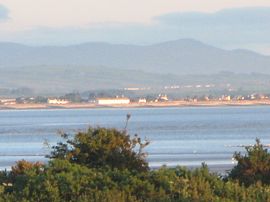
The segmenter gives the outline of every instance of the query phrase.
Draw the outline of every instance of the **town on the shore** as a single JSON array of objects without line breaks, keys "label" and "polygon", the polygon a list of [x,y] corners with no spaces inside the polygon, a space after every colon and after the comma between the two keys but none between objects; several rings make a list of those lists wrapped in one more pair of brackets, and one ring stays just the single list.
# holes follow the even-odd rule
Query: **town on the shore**
[{"label": "town on the shore", "polygon": [[168,106],[203,105],[209,106],[214,105],[243,105],[270,104],[270,96],[265,94],[256,93],[245,95],[225,95],[215,96],[211,95],[207,96],[196,96],[180,98],[173,98],[165,94],[160,93],[155,96],[130,97],[123,95],[112,95],[108,96],[104,95],[99,97],[92,95],[85,97],[81,96],[80,93],[69,93],[63,96],[58,96],[50,97],[43,96],[23,97],[25,96],[14,98],[4,97],[0,98],[0,109],[11,108],[38,108],[59,107],[61,106],[69,108],[83,107],[87,107],[126,106],[135,106]]}]

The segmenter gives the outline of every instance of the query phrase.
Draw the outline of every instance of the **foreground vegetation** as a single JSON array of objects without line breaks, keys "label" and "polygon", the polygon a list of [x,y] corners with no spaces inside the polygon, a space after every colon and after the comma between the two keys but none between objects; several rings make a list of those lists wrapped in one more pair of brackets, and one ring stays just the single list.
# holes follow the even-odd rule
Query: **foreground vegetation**
[{"label": "foreground vegetation", "polygon": [[185,202],[194,201],[248,201],[252,202],[257,201],[270,201],[270,156],[267,150],[265,150],[258,140],[254,146],[246,148],[247,154],[243,156],[239,153],[235,154],[235,159],[239,162],[234,169],[229,173],[227,177],[222,177],[210,172],[207,166],[203,164],[200,168],[193,170],[189,170],[183,167],[169,168],[163,167],[157,170],[150,170],[145,159],[145,154],[142,150],[150,143],[140,139],[137,135],[130,137],[125,130],[121,131],[115,129],[95,128],[90,128],[85,132],[79,132],[74,138],[70,139],[67,135],[63,135],[64,141],[53,147],[49,163],[45,165],[38,163],[32,163],[25,161],[19,161],[9,172],[5,171],[0,173],[0,201],[23,201],[42,202],[73,201],[80,202],[97,201],[120,202],[129,201],[133,202],[146,201],[152,202],[157,201],[181,201]]}]

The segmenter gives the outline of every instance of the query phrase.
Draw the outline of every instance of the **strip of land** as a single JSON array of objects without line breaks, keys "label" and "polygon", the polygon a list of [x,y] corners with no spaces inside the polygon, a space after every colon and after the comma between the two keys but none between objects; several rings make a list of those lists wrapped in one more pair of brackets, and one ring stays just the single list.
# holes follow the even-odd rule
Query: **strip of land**
[{"label": "strip of land", "polygon": [[128,104],[119,104],[105,105],[101,105],[94,103],[79,103],[57,104],[28,104],[30,103],[24,104],[10,104],[0,105],[0,109],[4,110],[11,109],[17,110],[24,109],[73,109],[86,108],[84,109],[91,108],[149,108],[160,107],[158,108],[167,107],[206,107],[229,106],[247,106],[266,105],[270,105],[270,100],[266,99],[268,100],[248,100],[226,101],[199,101],[195,102],[185,101],[176,101],[158,102],[138,103],[132,102]]}]

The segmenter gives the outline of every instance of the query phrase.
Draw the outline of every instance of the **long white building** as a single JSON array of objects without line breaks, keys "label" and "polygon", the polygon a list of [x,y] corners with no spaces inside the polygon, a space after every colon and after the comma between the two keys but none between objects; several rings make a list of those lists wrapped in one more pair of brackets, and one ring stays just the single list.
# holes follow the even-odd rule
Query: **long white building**
[{"label": "long white building", "polygon": [[47,103],[50,104],[67,104],[70,102],[68,100],[62,99],[48,99]]},{"label": "long white building", "polygon": [[97,98],[96,101],[98,105],[108,105],[123,104],[128,104],[130,103],[130,99],[128,98],[120,97],[122,98]]},{"label": "long white building", "polygon": [[0,99],[0,104],[7,105],[16,104],[16,99],[10,98],[2,98],[4,99]]}]

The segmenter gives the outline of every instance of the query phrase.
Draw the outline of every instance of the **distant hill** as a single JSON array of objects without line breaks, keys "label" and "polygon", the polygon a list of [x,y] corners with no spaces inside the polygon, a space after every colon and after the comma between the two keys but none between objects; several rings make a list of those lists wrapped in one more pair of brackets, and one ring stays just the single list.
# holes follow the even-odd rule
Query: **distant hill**
[{"label": "distant hill", "polygon": [[231,84],[233,89],[238,89],[260,91],[268,91],[270,88],[269,76],[270,72],[270,56],[265,56],[246,50],[225,50],[207,45],[195,40],[187,39],[172,41],[146,46],[124,45],[118,45],[103,43],[88,43],[63,47],[63,46],[32,47],[14,43],[0,43],[0,95],[7,94],[62,94],[66,92],[77,91],[85,91],[99,89],[115,89],[129,87],[150,87],[155,88],[158,93],[166,86],[175,85],[199,85],[215,84],[215,89],[190,88],[174,90],[177,93],[204,92],[227,88],[227,83]]},{"label": "distant hill", "polygon": [[[109,68],[102,66],[80,66],[66,65],[62,66],[58,65],[44,66],[25,66],[5,68],[0,69],[0,96],[13,95],[11,96],[32,95],[62,95],[69,92],[77,91],[84,92],[84,91],[121,89],[128,88],[151,88],[150,90],[136,91],[128,93],[144,94],[155,93],[155,94],[164,93],[169,93],[175,95],[188,95],[215,94],[219,92],[230,93],[234,93],[234,91],[249,92],[264,92],[269,93],[270,86],[269,75],[265,74],[237,74],[229,72],[223,72],[216,74],[203,74],[181,75],[154,73],[150,73],[139,70],[126,70],[113,68]],[[229,92],[230,89],[234,90]]]},{"label": "distant hill", "polygon": [[270,74],[270,56],[264,56],[257,53],[245,50],[225,50],[204,44],[198,41],[190,39],[182,39],[180,40],[172,41],[146,46],[126,45],[102,43],[86,43],[77,45],[65,46],[55,46],[33,47],[12,43],[0,43],[0,68],[25,66],[58,65],[63,66],[67,65],[86,66],[107,66],[105,67],[127,70],[133,69],[151,73],[174,74],[180,75],[187,74],[196,74],[201,73],[210,74],[217,73],[221,71],[227,71],[239,73],[248,73],[252,72],[265,73]]},{"label": "distant hill", "polygon": [[66,65],[62,66],[58,65],[29,66],[9,67],[0,69],[0,97],[1,95],[1,88],[7,89],[10,88],[14,88],[32,89],[35,94],[45,93],[48,94],[61,94],[74,91],[83,91],[99,89],[115,89],[129,87],[148,87],[146,86],[163,87],[169,81],[173,83],[177,83],[178,77],[171,75],[165,75],[153,73],[148,73],[138,70],[125,70],[100,66],[96,67],[92,66],[80,66]]}]

